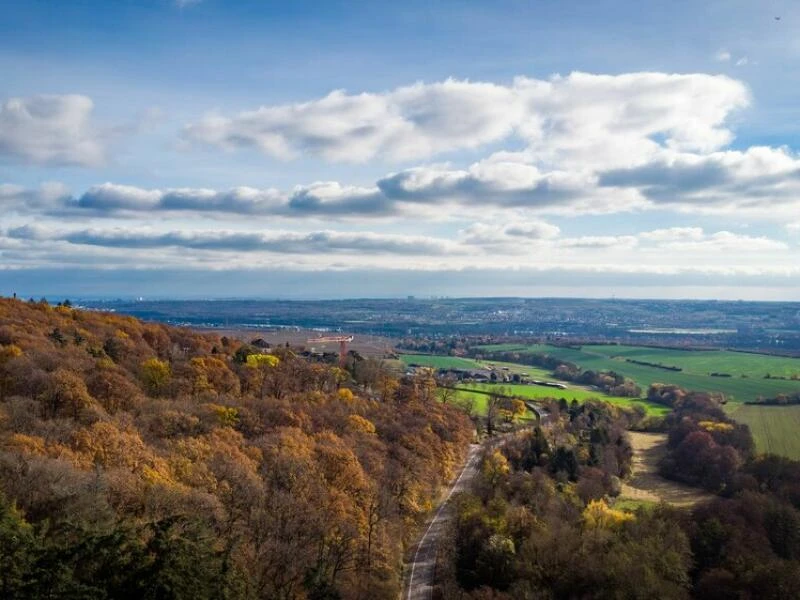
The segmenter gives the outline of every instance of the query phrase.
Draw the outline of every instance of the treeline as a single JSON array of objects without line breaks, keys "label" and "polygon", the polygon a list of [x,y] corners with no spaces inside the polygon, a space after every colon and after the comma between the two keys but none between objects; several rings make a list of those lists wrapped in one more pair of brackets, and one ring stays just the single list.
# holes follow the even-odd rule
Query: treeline
[{"label": "treeline", "polygon": [[626,362],[643,366],[646,366],[660,369],[675,372],[681,372],[683,368],[675,366],[664,365],[660,363],[653,363],[653,362],[637,360],[638,359],[625,358]]},{"label": "treeline", "polygon": [[351,361],[349,370],[303,360],[284,347],[269,354],[233,339],[140,322],[128,317],[0,299],[0,598],[194,599],[241,598],[395,598],[401,587],[401,561],[411,528],[426,515],[442,483],[452,477],[471,437],[471,424],[461,412],[437,401],[432,377],[398,379],[373,361]]},{"label": "treeline", "polygon": [[[571,407],[568,425],[563,405],[551,408],[557,416],[552,432],[538,430],[485,457],[475,491],[459,498],[451,535],[451,547],[440,559],[440,593],[445,599],[578,598],[688,598],[717,599],[740,598],[779,599],[800,597],[800,463],[776,456],[754,456],[749,430],[728,420],[714,396],[663,388],[658,391],[671,397],[675,412],[666,418],[670,447],[663,466],[670,476],[705,486],[719,495],[690,509],[678,510],[663,504],[623,511],[614,506],[615,478],[624,475],[625,450],[620,463],[617,447],[625,447],[624,421],[591,407],[576,430]],[[616,459],[591,464],[598,452]],[[555,458],[566,451],[573,457],[563,461]],[[595,445],[592,440],[609,442]]]},{"label": "treeline", "polygon": [[800,404],[800,393],[796,393],[792,394],[779,394],[773,398],[765,398],[761,397],[753,402],[747,402],[744,404],[769,405],[782,406]]}]

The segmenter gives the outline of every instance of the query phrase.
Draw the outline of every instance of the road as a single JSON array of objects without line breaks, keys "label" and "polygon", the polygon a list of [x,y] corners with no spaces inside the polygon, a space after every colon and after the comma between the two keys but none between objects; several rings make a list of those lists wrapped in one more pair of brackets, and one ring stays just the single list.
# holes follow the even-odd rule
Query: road
[{"label": "road", "polygon": [[472,444],[464,467],[446,497],[440,505],[418,545],[412,562],[407,591],[406,600],[428,600],[432,597],[435,578],[435,568],[437,549],[440,540],[446,532],[447,524],[452,515],[452,511],[449,502],[453,494],[467,490],[478,471],[480,456],[483,446],[476,444]]},{"label": "road", "polygon": [[481,454],[485,449],[505,446],[512,438],[537,425],[547,428],[550,426],[550,413],[531,403],[527,403],[529,408],[539,416],[538,423],[532,423],[520,429],[487,440],[482,444],[471,444],[465,465],[437,510],[427,529],[418,543],[411,566],[406,593],[405,600],[428,600],[432,598],[435,579],[435,569],[437,550],[441,538],[446,534],[447,524],[453,513],[448,503],[454,493],[468,491],[478,471]]}]

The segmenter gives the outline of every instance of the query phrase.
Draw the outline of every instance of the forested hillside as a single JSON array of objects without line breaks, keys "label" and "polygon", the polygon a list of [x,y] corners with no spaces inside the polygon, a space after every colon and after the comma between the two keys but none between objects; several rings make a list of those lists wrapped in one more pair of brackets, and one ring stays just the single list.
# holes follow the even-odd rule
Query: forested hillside
[{"label": "forested hillside", "polygon": [[406,379],[399,382],[375,364],[359,365],[354,374],[329,365],[310,363],[283,349],[264,355],[238,341],[107,314],[5,299],[0,301],[0,598],[393,598],[400,589],[402,554],[412,528],[430,507],[440,485],[454,474],[471,436],[471,424],[461,412],[437,402],[429,381]]}]

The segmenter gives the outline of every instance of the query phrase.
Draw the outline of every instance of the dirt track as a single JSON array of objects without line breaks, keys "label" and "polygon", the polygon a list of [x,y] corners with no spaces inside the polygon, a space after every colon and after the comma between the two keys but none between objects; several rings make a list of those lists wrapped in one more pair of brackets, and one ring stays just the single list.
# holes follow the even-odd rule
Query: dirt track
[{"label": "dirt track", "polygon": [[632,476],[622,485],[621,498],[656,502],[663,501],[676,506],[690,506],[702,500],[710,498],[710,494],[699,489],[663,478],[658,473],[658,464],[666,451],[667,434],[653,433],[629,432],[634,451]]}]

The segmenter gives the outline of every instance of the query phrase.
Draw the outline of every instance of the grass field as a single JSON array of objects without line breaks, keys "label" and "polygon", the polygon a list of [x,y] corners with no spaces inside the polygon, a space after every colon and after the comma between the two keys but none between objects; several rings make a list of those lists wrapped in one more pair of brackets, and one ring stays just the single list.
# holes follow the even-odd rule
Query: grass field
[{"label": "grass field", "polygon": [[413,364],[430,367],[438,369],[441,368],[446,369],[450,368],[465,369],[472,369],[481,368],[481,366],[476,360],[457,357],[432,355],[412,354],[400,354],[400,360],[407,366]]},{"label": "grass field", "polygon": [[[474,384],[465,384],[459,389],[483,392],[498,391],[501,387],[509,394],[524,399],[536,400],[548,398],[559,399],[563,398],[570,402],[574,399],[580,403],[594,399],[625,407],[641,406],[646,410],[647,414],[657,416],[666,414],[670,411],[667,407],[634,398],[608,396],[601,393],[578,388],[572,388],[563,390],[534,385],[514,384]],[[486,394],[475,394],[475,396],[483,396],[485,403]]]},{"label": "grass field", "polygon": [[[458,389],[456,392],[456,401],[460,402],[469,401],[472,403],[472,411],[480,415],[486,415],[488,408],[488,402],[489,396],[486,394],[462,389]],[[519,421],[528,421],[533,419],[536,417],[529,409],[524,416],[519,419]]]},{"label": "grass field", "polygon": [[491,365],[501,369],[506,366],[509,373],[526,373],[530,378],[555,381],[551,372],[547,370],[520,364],[495,361],[478,361],[473,359],[457,357],[415,354],[400,354],[400,360],[406,365],[415,364],[434,368],[483,369],[487,368]]},{"label": "grass field", "polygon": [[[652,383],[673,383],[690,390],[722,392],[731,400],[740,402],[754,400],[759,396],[772,397],[782,393],[800,392],[800,381],[772,379],[765,379],[765,375],[790,377],[794,374],[800,375],[800,359],[724,351],[693,351],[610,345],[584,345],[580,350],[546,345],[534,345],[524,346],[507,344],[483,347],[489,350],[545,353],[557,358],[577,364],[583,369],[602,370],[614,370],[632,379],[645,390]],[[627,362],[627,358],[635,360],[680,367],[683,371],[678,372]],[[728,373],[733,377],[712,377],[710,372]]]},{"label": "grass field", "polygon": [[749,425],[752,434],[755,441],[758,452],[782,455],[800,461],[800,409],[800,405],[784,406],[728,405],[728,414],[737,421]]}]

